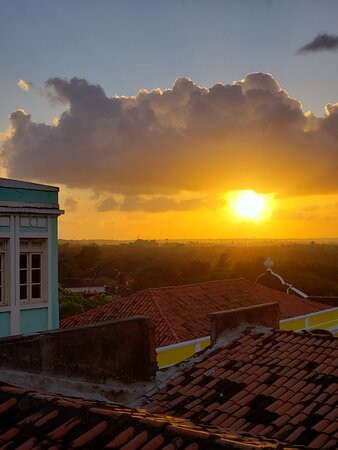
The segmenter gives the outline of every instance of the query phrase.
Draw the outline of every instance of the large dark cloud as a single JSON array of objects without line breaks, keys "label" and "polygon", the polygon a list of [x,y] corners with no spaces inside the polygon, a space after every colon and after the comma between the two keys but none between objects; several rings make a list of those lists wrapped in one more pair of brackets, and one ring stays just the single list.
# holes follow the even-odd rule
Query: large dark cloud
[{"label": "large dark cloud", "polygon": [[[50,98],[66,105],[66,111],[60,116],[58,126],[34,122],[30,115],[20,110],[12,113],[10,119],[13,132],[11,138],[5,142],[1,161],[7,168],[10,177],[35,179],[45,182],[64,183],[70,187],[89,188],[107,194],[167,196],[183,191],[221,192],[230,189],[255,189],[261,192],[278,192],[282,194],[293,194],[338,191],[338,104],[328,105],[326,116],[322,118],[304,114],[300,102],[290,97],[269,74],[252,73],[243,80],[226,85],[218,84],[209,88],[200,87],[187,78],[178,78],[172,88],[165,90],[142,91],[135,97],[108,98],[101,86],[91,85],[85,80],[74,78],[69,81],[57,77],[46,82]],[[102,210],[114,208],[114,202],[101,205]],[[143,209],[151,206],[142,204]]]},{"label": "large dark cloud", "polygon": [[311,52],[326,51],[333,51],[338,50],[338,35],[329,34],[325,33],[322,33],[317,35],[314,39],[302,47],[297,51],[298,54],[302,54]]}]

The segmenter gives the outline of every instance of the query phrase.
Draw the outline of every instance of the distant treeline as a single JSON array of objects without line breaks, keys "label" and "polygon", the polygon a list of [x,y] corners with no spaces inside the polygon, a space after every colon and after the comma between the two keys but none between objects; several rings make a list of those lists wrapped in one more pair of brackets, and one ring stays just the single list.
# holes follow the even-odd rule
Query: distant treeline
[{"label": "distant treeline", "polygon": [[197,242],[193,244],[173,243],[159,243],[155,241],[138,240],[134,242],[115,245],[79,245],[73,242],[59,245],[59,280],[72,277],[94,278],[108,288],[112,292],[122,287],[123,295],[145,288],[201,282],[212,280],[243,277],[253,281],[264,271],[264,259],[269,256],[275,263],[273,270],[282,276],[288,282],[310,295],[338,295],[338,245],[320,243],[290,243],[258,245],[250,244],[246,245],[226,244],[204,245]]}]

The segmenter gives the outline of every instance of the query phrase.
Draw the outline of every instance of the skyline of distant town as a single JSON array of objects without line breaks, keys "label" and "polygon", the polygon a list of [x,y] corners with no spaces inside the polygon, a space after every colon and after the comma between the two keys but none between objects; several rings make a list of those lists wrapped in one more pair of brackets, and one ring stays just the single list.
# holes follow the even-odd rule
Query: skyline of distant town
[{"label": "skyline of distant town", "polygon": [[4,0],[0,6],[0,52],[2,56],[2,73],[0,85],[0,176],[60,186],[60,206],[67,211],[59,222],[59,236],[63,239],[171,239],[240,239],[254,237],[258,239],[300,239],[337,238],[338,222],[338,90],[337,29],[338,3],[330,0],[268,1],[197,1],[94,2],[75,0],[54,3],[36,0],[29,7],[22,7],[20,0]]}]

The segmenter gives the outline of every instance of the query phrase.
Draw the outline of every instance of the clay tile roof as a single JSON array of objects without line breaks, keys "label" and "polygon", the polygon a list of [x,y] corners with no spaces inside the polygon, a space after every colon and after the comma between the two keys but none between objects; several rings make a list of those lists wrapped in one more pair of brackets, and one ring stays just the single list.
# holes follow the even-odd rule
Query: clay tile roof
[{"label": "clay tile roof", "polygon": [[325,304],[291,295],[259,285],[245,279],[232,279],[187,285],[168,287],[145,289],[130,296],[72,317],[62,320],[60,326],[64,328],[78,326],[129,317],[135,315],[143,315],[148,317],[154,322],[156,329],[156,346],[160,347],[194,339],[209,335],[210,324],[207,313],[271,302],[278,302],[280,306],[281,319],[293,317],[310,313],[329,308]]},{"label": "clay tile roof", "polygon": [[[115,404],[110,404],[29,391],[0,383],[0,447],[8,449],[73,449],[77,448],[88,449],[112,448],[125,450],[190,449],[232,448],[237,449],[245,448],[246,450],[261,448],[281,449],[286,448],[275,440],[225,432],[213,426],[193,423],[188,419],[177,418],[167,415],[159,415],[151,413],[144,409],[134,409]],[[317,442],[322,442],[324,433],[319,433]]]},{"label": "clay tile roof", "polygon": [[[338,448],[338,428],[336,403],[338,398],[337,370],[338,340],[331,335],[318,335],[251,327],[232,337],[221,338],[215,345],[199,353],[192,358],[176,366],[176,375],[170,377],[165,384],[141,400],[141,404],[152,411],[163,414],[168,413],[176,416],[187,417],[191,420],[238,432],[245,432],[311,448]],[[317,357],[329,349],[329,353],[322,364]]]}]

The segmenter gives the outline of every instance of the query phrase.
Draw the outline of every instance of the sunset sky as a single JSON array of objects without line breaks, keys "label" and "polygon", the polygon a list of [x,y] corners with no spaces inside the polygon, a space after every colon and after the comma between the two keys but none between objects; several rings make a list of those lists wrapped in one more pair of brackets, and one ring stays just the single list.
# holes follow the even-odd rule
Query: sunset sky
[{"label": "sunset sky", "polygon": [[60,220],[60,237],[65,239],[208,238],[303,238],[338,237],[338,2],[334,0],[265,0],[251,0],[89,1],[2,0],[0,6],[0,175],[60,186],[60,204],[67,212]]}]

